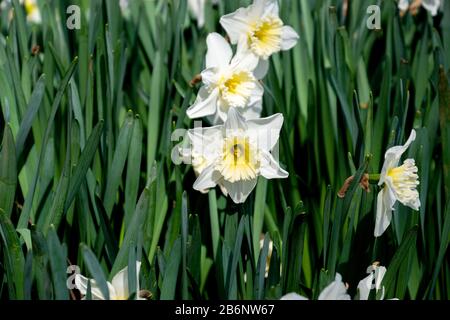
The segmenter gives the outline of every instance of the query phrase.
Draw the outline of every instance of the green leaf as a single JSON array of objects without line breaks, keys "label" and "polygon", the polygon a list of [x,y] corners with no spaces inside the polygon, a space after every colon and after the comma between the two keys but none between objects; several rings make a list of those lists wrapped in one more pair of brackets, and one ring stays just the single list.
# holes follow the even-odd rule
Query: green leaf
[{"label": "green leaf", "polygon": [[24,270],[25,260],[22,251],[19,238],[11,221],[6,214],[3,209],[0,209],[0,233],[2,240],[5,260],[6,273],[8,280],[8,286],[10,297],[19,300],[24,298]]},{"label": "green leaf", "polygon": [[51,112],[47,122],[47,127],[44,136],[43,142],[41,148],[38,162],[35,174],[32,183],[31,187],[25,199],[25,203],[18,224],[18,228],[26,228],[30,216],[35,192],[37,183],[39,178],[39,174],[41,167],[42,162],[44,161],[45,153],[52,129],[54,122],[55,117],[60,105],[61,100],[69,82],[75,70],[75,68],[78,62],[78,58],[75,58],[61,81],[60,85],[52,105]]},{"label": "green leaf", "polygon": [[116,194],[120,184],[121,180],[122,173],[124,168],[130,146],[131,139],[134,125],[134,116],[131,111],[127,113],[127,117],[120,131],[116,148],[114,154],[114,156],[112,164],[108,174],[106,189],[104,197],[104,206],[109,218],[111,215],[114,204],[116,200]]},{"label": "green leaf", "polygon": [[168,258],[164,274],[163,279],[160,298],[162,300],[175,300],[175,291],[177,283],[180,264],[181,258],[181,241],[179,237],[174,243],[172,249]]},{"label": "green leaf", "polygon": [[20,158],[24,148],[26,140],[32,126],[34,120],[41,106],[45,91],[45,84],[46,78],[43,74],[39,79],[36,84],[33,92],[30,98],[28,106],[22,120],[20,124],[19,130],[17,134],[16,145],[16,152],[17,158]]},{"label": "green leaf", "polygon": [[67,276],[66,269],[67,269],[65,248],[59,241],[54,227],[52,225],[48,232],[48,244],[50,264],[52,272],[53,286],[56,300],[68,300],[69,297],[68,292],[67,283],[66,285]]},{"label": "green leaf", "polygon": [[232,252],[232,258],[231,263],[228,264],[227,272],[225,289],[228,291],[228,299],[233,299],[233,289],[236,284],[236,274],[238,263],[241,258],[241,248],[244,231],[244,226],[248,218],[245,214],[241,219],[236,233],[234,245],[234,249]]},{"label": "green leaf", "polygon": [[138,195],[139,182],[141,175],[141,165],[143,137],[143,133],[142,122],[138,116],[136,116],[133,128],[133,133],[132,135],[127,163],[127,170],[125,186],[125,196],[124,211],[125,209],[124,227],[126,228],[133,212],[134,212]]},{"label": "green leaf", "polygon": [[269,247],[270,238],[268,233],[265,234],[263,246],[261,251],[260,251],[257,265],[255,279],[255,297],[257,300],[261,300],[265,298],[264,295],[264,289],[265,275],[267,259]]},{"label": "green leaf", "polygon": [[97,150],[103,130],[103,121],[100,121],[93,130],[80,157],[78,161],[78,165],[75,167],[72,178],[70,180],[70,184],[68,190],[68,194],[66,199],[65,206],[64,210],[67,211],[71,205],[83,181],[85,181],[87,172]]},{"label": "green leaf", "polygon": [[268,182],[265,178],[261,177],[258,179],[258,183],[256,187],[256,192],[253,216],[252,237],[253,235],[253,247],[255,256],[259,254],[260,246],[259,241],[260,243],[260,236],[262,232],[264,220],[264,214],[266,203],[267,186]]},{"label": "green leaf", "polygon": [[80,244],[80,248],[87,268],[92,276],[95,280],[97,286],[105,299],[108,300],[110,299],[106,278],[100,265],[96,257],[92,251],[84,244]]},{"label": "green leaf", "polygon": [[432,294],[435,288],[436,282],[442,266],[447,249],[449,245],[450,227],[450,200],[448,200],[444,216],[445,218],[441,238],[440,236],[441,241],[439,246],[438,257],[434,269],[432,279],[429,285],[428,290],[429,294],[428,298],[431,299],[432,298]]},{"label": "green leaf", "polygon": [[181,238],[182,260],[182,299],[185,300],[189,299],[188,292],[188,286],[187,263],[187,255],[188,227],[189,229],[188,222],[187,193],[184,191],[182,195],[181,219]]},{"label": "green leaf", "polygon": [[7,124],[4,131],[1,151],[0,152],[0,207],[8,217],[10,217],[13,209],[17,180],[16,154],[13,136],[11,128],[9,124]]},{"label": "green leaf", "polygon": [[141,195],[137,205],[134,213],[131,219],[128,227],[121,247],[118,253],[112,269],[111,274],[116,274],[120,270],[126,266],[128,261],[129,253],[130,248],[134,248],[137,243],[139,233],[143,233],[145,226],[148,221],[149,212],[151,201],[150,190],[147,188],[145,188]]},{"label": "green leaf", "polygon": [[415,246],[418,228],[419,227],[415,226],[404,236],[402,243],[394,255],[389,266],[385,275],[382,282],[381,287],[385,286],[386,298],[394,298],[395,280],[398,272],[401,272],[400,267],[402,263],[407,257],[409,253],[411,248]]}]

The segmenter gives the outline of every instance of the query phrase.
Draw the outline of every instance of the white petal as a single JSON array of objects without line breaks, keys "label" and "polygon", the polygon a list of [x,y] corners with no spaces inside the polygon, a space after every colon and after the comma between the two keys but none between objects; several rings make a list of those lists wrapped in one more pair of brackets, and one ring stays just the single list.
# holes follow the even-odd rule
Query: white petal
[{"label": "white petal", "polygon": [[416,138],[416,131],[413,129],[406,143],[402,146],[395,146],[388,149],[385,154],[385,159],[382,170],[380,175],[380,179],[379,183],[380,187],[385,181],[386,175],[388,170],[392,168],[397,167],[402,156],[404,152],[408,149],[411,144]]},{"label": "white petal", "polygon": [[247,130],[247,125],[244,118],[239,111],[238,112],[235,108],[231,107],[228,112],[227,119],[224,125],[224,129],[228,131],[229,130],[239,130],[237,129]]},{"label": "white petal", "polygon": [[282,38],[281,49],[284,50],[288,50],[292,48],[297,44],[299,37],[297,33],[292,27],[288,26],[283,26],[282,29]]},{"label": "white petal", "polygon": [[201,74],[202,81],[205,85],[209,87],[213,87],[217,85],[218,81],[220,78],[219,68],[213,67],[212,68],[208,68],[202,71]]},{"label": "white petal", "polygon": [[261,117],[262,109],[262,98],[261,100],[256,102],[253,104],[248,106],[242,113],[242,114],[246,120],[249,120],[258,119]]},{"label": "white petal", "polygon": [[254,73],[255,78],[259,79],[263,79],[266,75],[269,69],[270,63],[269,65],[269,60],[265,59],[259,59],[259,62],[256,68],[253,73]]},{"label": "white petal", "polygon": [[227,117],[227,113],[223,111],[221,107],[220,106],[220,100],[218,100],[218,107],[215,113],[207,117],[208,122],[212,124],[213,125],[220,125],[224,123],[226,121]]},{"label": "white petal", "polygon": [[399,0],[398,4],[398,8],[402,11],[406,11],[408,9],[409,5],[409,0]]},{"label": "white petal", "polygon": [[190,10],[197,20],[198,27],[203,27],[205,22],[205,14],[204,10],[205,0],[188,0],[188,4]]},{"label": "white petal", "polygon": [[214,89],[210,94],[204,86],[199,91],[195,103],[187,109],[186,113],[188,117],[192,119],[199,118],[214,114],[216,112],[217,104],[217,100],[219,93],[219,89]]},{"label": "white petal", "polygon": [[222,126],[214,126],[205,128],[201,127],[188,130],[188,139],[191,145],[191,150],[197,154],[199,154],[207,158],[212,161],[216,157],[218,156],[221,151],[222,145]]},{"label": "white petal", "polygon": [[280,112],[269,117],[258,119],[251,120],[247,121],[248,131],[249,135],[257,142],[258,148],[264,150],[268,151],[272,150],[278,141],[280,136],[280,132],[284,121],[284,117]]},{"label": "white petal", "polygon": [[40,11],[37,9],[32,12],[32,13],[27,16],[27,20],[33,23],[40,24],[42,21],[42,19]]},{"label": "white petal", "polygon": [[395,202],[395,198],[391,191],[390,191],[388,187],[384,187],[379,193],[377,199],[377,209],[374,236],[377,237],[381,236],[390,224],[392,217],[392,207]]},{"label": "white petal", "polygon": [[198,177],[194,183],[193,187],[194,189],[199,191],[206,190],[212,188],[213,188],[217,185],[217,181],[220,180],[220,175],[215,171],[214,166],[215,165],[210,165],[202,171],[202,172]]},{"label": "white petal", "polygon": [[117,296],[121,299],[126,299],[129,297],[128,280],[128,267],[125,267],[125,268],[119,271],[113,278],[111,282],[113,286],[116,291]]},{"label": "white petal", "polygon": [[[90,280],[92,299],[95,300],[105,300],[105,298],[102,293],[95,280],[91,279],[89,279],[79,274],[75,274],[75,283],[76,287],[84,297],[87,293],[88,281]],[[110,299],[114,299],[116,297],[116,293],[114,288],[108,281],[107,284],[109,292]]]},{"label": "white petal", "polygon": [[220,189],[224,196],[226,197],[228,196],[228,192],[225,187],[224,188],[223,182],[221,179],[218,183]]},{"label": "white petal", "polygon": [[[262,110],[262,103],[264,92],[264,87],[259,82],[255,82],[256,86],[251,95],[248,104],[248,108],[251,108],[256,107]],[[244,117],[248,120],[250,118]]]},{"label": "white petal", "polygon": [[249,14],[249,10],[250,12],[252,6],[246,8],[240,8],[234,12],[223,16],[220,19],[220,23],[227,33],[228,37],[229,37],[232,44],[237,44],[242,35],[246,35],[250,27]]},{"label": "white petal", "polygon": [[224,37],[217,33],[210,33],[207,37],[207,48],[208,48],[206,56],[206,68],[219,68],[228,66],[231,60],[232,56],[232,51],[231,47]]},{"label": "white petal", "polygon": [[243,203],[244,203],[249,195],[255,187],[257,182],[257,178],[252,180],[244,181],[239,181],[232,183],[228,181],[224,180],[223,185],[230,197],[236,204]]},{"label": "white petal", "polygon": [[440,6],[440,0],[423,0],[422,2],[422,6],[428,11],[430,12],[432,16],[438,15],[437,14]]},{"label": "white petal", "polygon": [[280,300],[308,300],[307,298],[298,294],[294,292],[291,292],[281,297]]},{"label": "white petal", "polygon": [[[118,299],[128,299],[130,294],[128,284],[128,267],[125,267],[125,268],[119,271],[113,278],[111,282],[115,290]],[[136,294],[138,294],[139,290],[139,274],[141,263],[142,262],[138,261],[136,263]]]},{"label": "white petal", "polygon": [[260,174],[267,179],[287,178],[289,175],[289,173],[280,167],[279,163],[273,157],[270,153],[262,150],[260,151],[261,161]]},{"label": "white petal", "polygon": [[359,300],[368,300],[372,286],[373,279],[373,275],[371,272],[368,276],[360,281],[357,287],[359,294]]},{"label": "white petal", "polygon": [[278,0],[255,0],[255,2],[258,1],[260,1],[264,3],[264,10],[263,15],[273,15],[278,17],[279,15],[279,9]]},{"label": "white petal", "polygon": [[342,281],[342,276],[338,273],[336,273],[336,275],[335,280],[324,289],[320,294],[318,298],[318,300],[350,300],[350,296],[347,294],[347,290],[345,285]]},{"label": "white petal", "polygon": [[240,38],[237,48],[237,51],[230,64],[230,67],[234,70],[238,71],[239,70],[244,70],[253,72],[257,66],[259,61],[259,57],[254,54],[248,48],[246,35]]}]

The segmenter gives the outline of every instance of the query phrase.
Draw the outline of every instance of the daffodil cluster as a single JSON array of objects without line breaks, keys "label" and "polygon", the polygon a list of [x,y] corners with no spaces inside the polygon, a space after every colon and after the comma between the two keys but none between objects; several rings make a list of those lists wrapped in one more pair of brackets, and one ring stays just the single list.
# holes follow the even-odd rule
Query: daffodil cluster
[{"label": "daffodil cluster", "polygon": [[[214,126],[207,128],[195,128],[188,131],[187,138],[190,147],[180,150],[184,162],[192,164],[197,177],[193,187],[197,190],[204,192],[219,185],[224,194],[229,196],[236,203],[243,203],[256,185],[259,176],[269,179],[288,177],[288,173],[280,166],[273,153],[279,138],[284,119],[282,114],[277,114],[261,119],[264,89],[261,83],[269,68],[269,58],[280,51],[290,49],[297,43],[298,35],[291,27],[285,25],[279,16],[279,8],[277,0],[254,0],[253,4],[221,17],[220,22],[227,34],[226,38],[218,33],[212,33],[207,36],[207,50],[204,69],[201,73],[202,84],[195,101],[186,111],[190,119],[205,118]],[[237,47],[233,54],[233,46]]]}]

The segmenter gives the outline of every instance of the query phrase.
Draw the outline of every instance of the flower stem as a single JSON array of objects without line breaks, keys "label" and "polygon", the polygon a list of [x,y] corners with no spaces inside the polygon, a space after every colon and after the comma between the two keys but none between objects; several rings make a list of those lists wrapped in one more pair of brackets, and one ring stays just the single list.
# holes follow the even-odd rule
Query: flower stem
[{"label": "flower stem", "polygon": [[378,183],[380,179],[380,174],[369,174],[369,183],[372,184],[378,184]]},{"label": "flower stem", "polygon": [[220,231],[218,214],[217,205],[216,190],[212,189],[208,192],[209,202],[209,207],[211,228],[212,242],[214,259],[215,261],[216,257],[219,245]]}]

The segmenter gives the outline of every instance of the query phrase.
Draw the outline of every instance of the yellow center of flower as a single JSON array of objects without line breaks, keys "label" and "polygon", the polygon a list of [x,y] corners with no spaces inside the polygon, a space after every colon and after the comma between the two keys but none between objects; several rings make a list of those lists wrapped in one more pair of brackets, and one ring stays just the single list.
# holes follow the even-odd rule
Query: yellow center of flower
[{"label": "yellow center of flower", "polygon": [[283,23],[277,16],[269,15],[253,25],[249,34],[249,44],[252,51],[257,55],[265,59],[269,57],[274,53],[281,51],[282,31]]},{"label": "yellow center of flower", "polygon": [[223,77],[219,82],[219,87],[223,104],[227,110],[230,107],[238,107],[242,108],[246,107],[254,90],[256,87],[256,79],[251,72],[245,71],[240,71],[232,74],[228,77]]},{"label": "yellow center of flower", "polygon": [[402,166],[389,169],[386,175],[391,178],[395,193],[398,198],[398,200],[404,203],[413,201],[417,199],[419,195],[416,189],[417,185],[419,185],[419,177],[417,173],[418,169],[415,165],[414,159],[407,159]]},{"label": "yellow center of flower", "polygon": [[244,180],[250,180],[255,179],[258,173],[260,164],[257,158],[257,152],[250,142],[248,137],[236,136],[225,138],[222,158],[218,168],[225,180],[233,183],[234,182]]},{"label": "yellow center of flower", "polygon": [[25,0],[24,4],[25,10],[27,14],[27,15],[31,15],[37,11],[38,10],[37,2],[34,0]]}]

